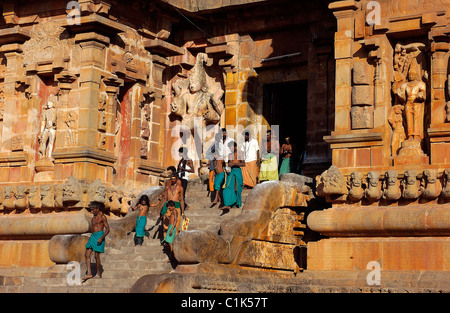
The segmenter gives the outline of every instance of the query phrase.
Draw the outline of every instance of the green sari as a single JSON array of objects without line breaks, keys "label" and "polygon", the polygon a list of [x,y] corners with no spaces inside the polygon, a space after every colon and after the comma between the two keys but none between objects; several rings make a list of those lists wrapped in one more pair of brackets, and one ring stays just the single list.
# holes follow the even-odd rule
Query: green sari
[{"label": "green sari", "polygon": [[230,207],[235,205],[238,207],[242,207],[242,202],[241,195],[243,188],[243,178],[242,171],[240,167],[236,167],[231,169],[230,173],[228,174],[225,187],[223,191],[223,195],[224,205]]}]

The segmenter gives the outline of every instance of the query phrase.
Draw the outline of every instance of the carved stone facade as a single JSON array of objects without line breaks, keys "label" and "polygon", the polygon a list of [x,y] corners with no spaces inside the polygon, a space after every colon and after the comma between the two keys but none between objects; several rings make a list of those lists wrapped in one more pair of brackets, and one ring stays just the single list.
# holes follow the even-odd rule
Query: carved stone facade
[{"label": "carved stone facade", "polygon": [[[448,241],[450,233],[449,202],[446,191],[449,169],[450,125],[447,118],[448,110],[449,50],[449,0],[387,1],[372,1],[336,1],[329,5],[337,20],[338,29],[335,35],[336,83],[335,130],[323,138],[332,148],[333,168],[323,173],[317,180],[318,194],[333,206],[328,210],[312,212],[308,219],[308,227],[331,238],[308,244],[308,265],[313,269],[333,269],[350,270],[377,260],[384,270],[449,270]],[[421,243],[427,245],[427,253],[420,252],[417,245],[404,237],[420,237]],[[326,192],[337,180],[345,192]],[[399,255],[403,255],[401,264],[396,262]],[[322,258],[325,250],[329,260]]]},{"label": "carved stone facade", "polygon": [[[168,166],[178,164],[172,148],[179,140],[179,133],[173,134],[176,125],[185,125],[192,132],[195,119],[200,121],[200,127],[213,128],[200,139],[207,141],[222,127],[228,127],[239,142],[242,131],[248,127],[259,140],[265,127],[280,124],[299,142],[299,157],[306,151],[303,169],[312,175],[320,173],[331,164],[331,152],[322,139],[334,126],[334,84],[333,37],[335,23],[325,3],[307,3],[308,10],[303,10],[303,4],[289,0],[292,10],[273,2],[237,1],[218,4],[212,1],[183,2],[162,0],[121,2],[117,1],[79,1],[79,16],[71,19],[65,2],[50,0],[41,5],[11,1],[1,4],[3,18],[0,22],[0,205],[1,219],[23,218],[40,222],[50,220],[53,213],[77,220],[77,212],[83,212],[91,201],[97,200],[105,204],[107,217],[114,219],[120,218],[128,212],[129,205],[139,192],[162,182],[161,174]],[[198,156],[195,172],[205,177],[204,150],[189,150]],[[19,237],[17,245],[34,238],[10,233],[5,229],[0,235],[5,240]],[[284,107],[278,109],[266,95],[274,86],[284,87],[273,94]],[[302,132],[296,136],[296,115],[304,120]],[[44,232],[35,236],[46,241],[54,234]],[[367,80],[355,77],[364,87]],[[287,90],[290,102],[282,99]],[[292,114],[278,114],[290,109]],[[47,247],[46,242],[40,246],[44,251]],[[193,11],[197,14],[186,19]],[[363,109],[368,105],[359,103]],[[274,106],[278,113],[272,114]]]}]

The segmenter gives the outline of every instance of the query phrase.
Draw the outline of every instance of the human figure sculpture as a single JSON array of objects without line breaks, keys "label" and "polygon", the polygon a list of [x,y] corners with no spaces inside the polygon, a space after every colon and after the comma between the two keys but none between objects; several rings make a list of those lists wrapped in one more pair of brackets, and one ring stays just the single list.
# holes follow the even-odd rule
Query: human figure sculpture
[{"label": "human figure sculpture", "polygon": [[420,68],[415,58],[413,58],[408,71],[407,82],[403,83],[397,91],[397,95],[404,103],[404,113],[406,124],[406,133],[407,139],[420,140],[423,138],[424,103],[426,98],[426,84],[420,79]]},{"label": "human figure sculpture", "polygon": [[392,138],[391,142],[392,154],[393,158],[397,155],[402,143],[406,138],[405,131],[403,124],[403,119],[402,115],[403,111],[403,107],[400,105],[395,105],[392,109],[391,113],[388,120],[393,130]]},{"label": "human figure sculpture", "polygon": [[193,132],[195,118],[199,118],[206,124],[219,123],[224,107],[223,102],[221,101],[224,91],[219,87],[213,92],[211,92],[212,86],[208,86],[207,81],[207,75],[203,65],[206,59],[206,54],[200,52],[197,56],[196,63],[189,77],[188,81],[176,81],[173,85],[174,99],[171,105],[171,110],[173,114],[182,118],[182,124],[187,126]]},{"label": "human figure sculpture", "polygon": [[46,109],[42,112],[41,117],[41,126],[39,138],[39,143],[40,143],[38,152],[42,158],[51,158],[56,135],[57,115],[56,108],[54,108],[54,104],[55,100],[54,96],[50,96],[46,105]]}]

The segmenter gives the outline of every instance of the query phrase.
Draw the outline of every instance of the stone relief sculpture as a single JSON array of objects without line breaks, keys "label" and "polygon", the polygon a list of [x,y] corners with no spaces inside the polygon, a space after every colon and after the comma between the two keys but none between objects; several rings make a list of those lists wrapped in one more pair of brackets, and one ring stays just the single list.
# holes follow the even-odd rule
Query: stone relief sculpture
[{"label": "stone relief sculpture", "polygon": [[417,171],[415,170],[408,170],[404,173],[403,188],[403,193],[402,191],[403,198],[413,200],[411,199],[416,199],[421,195],[422,191],[420,190],[420,186],[418,181],[417,180]]},{"label": "stone relief sculpture", "polygon": [[65,117],[64,122],[66,129],[66,144],[71,145],[75,144],[75,138],[76,134],[77,122],[78,117],[75,111],[70,111],[68,112],[67,112]]},{"label": "stone relief sculpture", "polygon": [[224,91],[218,83],[212,83],[213,79],[208,76],[206,72],[203,64],[206,60],[206,54],[200,53],[196,57],[196,62],[187,80],[178,80],[173,85],[174,100],[171,104],[171,110],[173,115],[181,117],[182,125],[186,126],[193,132],[195,118],[200,118],[205,125],[219,122],[224,108],[224,105],[221,99],[224,93]]},{"label": "stone relief sculpture", "polygon": [[349,184],[349,192],[348,196],[349,200],[354,201],[359,201],[363,198],[364,194],[364,190],[362,187],[362,174],[359,172],[353,172],[350,177]]},{"label": "stone relief sculpture", "polygon": [[48,208],[50,209],[54,207],[54,194],[53,190],[52,185],[45,185],[41,186],[41,204],[42,208]]},{"label": "stone relief sculpture", "polygon": [[397,178],[398,178],[398,174],[397,171],[393,170],[389,170],[385,173],[385,177],[386,181],[385,180],[386,187],[384,190],[383,194],[383,198],[388,200],[392,200],[394,201],[399,199],[402,195],[401,191],[400,190],[400,183]]},{"label": "stone relief sculpture", "polygon": [[325,171],[320,175],[316,177],[316,184],[317,194],[322,197],[332,195],[343,195],[348,193],[347,185],[347,181],[345,179],[343,175],[336,166],[332,165],[329,169]]},{"label": "stone relief sculpture", "polygon": [[105,203],[106,199],[106,186],[102,183],[100,179],[96,179],[89,187],[89,200],[91,201],[95,201],[103,203]]},{"label": "stone relief sculpture", "polygon": [[[450,198],[450,169],[445,169],[443,173],[442,181],[443,179],[442,188],[442,193],[441,191],[442,196],[445,200],[449,200]],[[5,198],[6,196],[6,187],[5,189]]]},{"label": "stone relief sculpture", "polygon": [[[427,83],[428,77],[425,54],[425,45],[422,43],[415,43],[404,45],[398,43],[395,48],[394,61],[394,82],[392,86],[392,90],[395,97],[395,102],[389,120],[394,132],[392,138],[392,157],[403,155],[402,163],[425,163],[427,159],[421,148],[421,143],[424,136],[424,118],[425,106],[427,98]],[[406,135],[403,136],[402,126]],[[400,116],[402,119],[400,123]]]},{"label": "stone relief sculpture", "polygon": [[15,208],[15,188],[11,186],[6,186],[4,189],[4,197],[3,206],[5,210],[14,210]]},{"label": "stone relief sculpture", "polygon": [[442,190],[441,186],[438,182],[438,174],[436,169],[426,169],[423,173],[423,184],[422,182],[423,189],[422,194],[422,198],[431,199],[436,199],[440,194]]},{"label": "stone relief sculpture", "polygon": [[367,200],[371,201],[375,201],[380,199],[382,195],[381,185],[380,187],[379,184],[379,173],[375,171],[370,171],[367,176],[368,186],[365,191],[365,196]]},{"label": "stone relief sculpture", "polygon": [[82,200],[81,199],[82,190],[81,185],[77,179],[72,176],[71,175],[63,186],[63,201],[64,205],[72,205],[77,203]]},{"label": "stone relief sculpture", "polygon": [[393,130],[391,142],[392,155],[393,157],[397,156],[399,150],[401,146],[401,144],[406,138],[405,130],[403,126],[403,106],[399,105],[395,105],[392,109],[391,113],[388,120]]},{"label": "stone relief sculpture", "polygon": [[55,140],[56,136],[57,114],[56,107],[55,109],[54,105],[56,101],[56,96],[50,96],[48,100],[45,108],[41,115],[41,125],[39,138],[39,149],[38,151],[41,157],[44,158],[51,159]]}]

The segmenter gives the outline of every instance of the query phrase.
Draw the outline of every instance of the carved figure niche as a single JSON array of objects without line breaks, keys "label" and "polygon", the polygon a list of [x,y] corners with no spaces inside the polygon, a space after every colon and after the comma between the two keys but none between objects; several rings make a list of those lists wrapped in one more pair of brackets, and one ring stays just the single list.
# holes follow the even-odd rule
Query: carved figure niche
[{"label": "carved figure niche", "polygon": [[200,52],[197,56],[195,65],[187,79],[180,79],[174,82],[172,87],[174,96],[171,105],[172,116],[181,117],[181,123],[189,128],[193,133],[194,127],[194,121],[197,117],[202,122],[202,126],[219,123],[224,109],[222,98],[224,91],[219,80],[209,75],[206,70],[204,64],[207,60],[207,55]]},{"label": "carved figure niche", "polygon": [[428,84],[428,67],[426,51],[426,46],[422,43],[414,43],[406,44],[396,43],[394,55],[394,81],[392,85],[392,90],[394,99],[394,103],[390,113],[389,122],[393,130],[391,141],[391,152],[394,159],[394,164],[415,164],[428,163],[428,157],[424,154],[422,149],[424,136],[424,125],[428,124],[427,119],[427,108],[429,87]]},{"label": "carved figure niche", "polygon": [[151,135],[151,102],[155,99],[148,96],[145,96],[144,101],[142,101],[140,105],[141,113],[141,119],[140,142],[140,157],[143,159],[147,159],[149,150],[149,142]]}]

